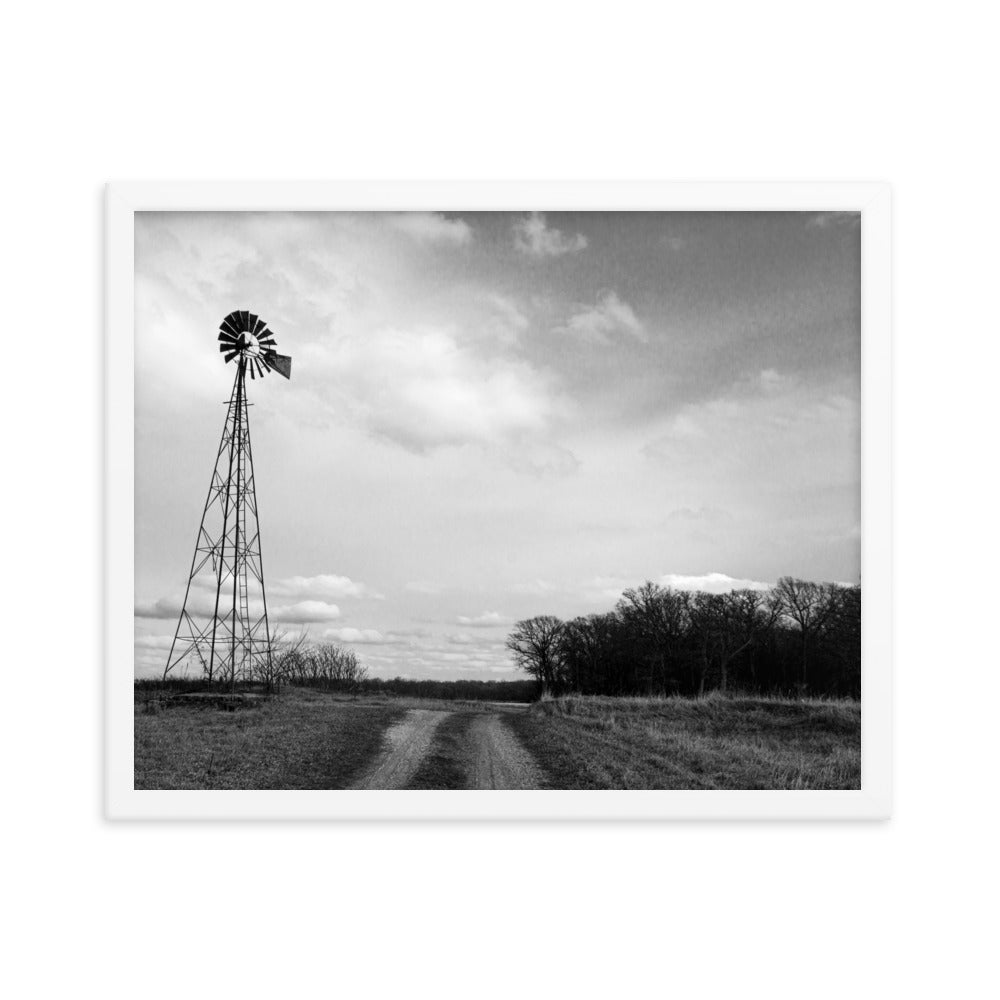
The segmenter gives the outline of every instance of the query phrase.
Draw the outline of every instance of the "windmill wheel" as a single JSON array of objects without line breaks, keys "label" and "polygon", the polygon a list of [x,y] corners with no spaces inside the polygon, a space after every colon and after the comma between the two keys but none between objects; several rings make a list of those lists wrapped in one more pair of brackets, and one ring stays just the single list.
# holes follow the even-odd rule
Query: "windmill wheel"
[{"label": "windmill wheel", "polygon": [[272,370],[290,379],[291,357],[277,354],[273,331],[269,330],[265,321],[249,311],[233,311],[222,321],[218,338],[220,344],[219,349],[227,363],[237,358],[254,379],[259,374],[262,378],[266,372]]}]

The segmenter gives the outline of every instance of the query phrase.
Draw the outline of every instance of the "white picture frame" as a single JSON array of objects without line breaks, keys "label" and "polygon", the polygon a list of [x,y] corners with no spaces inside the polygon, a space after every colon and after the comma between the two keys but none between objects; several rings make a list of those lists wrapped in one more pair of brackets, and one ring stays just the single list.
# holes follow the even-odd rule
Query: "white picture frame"
[{"label": "white picture frame", "polygon": [[[793,183],[439,182],[126,182],[109,184],[106,193],[105,621],[105,813],[109,819],[246,820],[466,819],[570,820],[761,819],[881,819],[890,816],[892,799],[891,474],[891,338],[890,195],[887,185],[866,183]],[[860,790],[706,791],[173,791],[135,790],[133,777],[134,429],[133,257],[135,212],[152,211],[530,210],[847,211],[861,212],[862,312],[862,778]]]}]

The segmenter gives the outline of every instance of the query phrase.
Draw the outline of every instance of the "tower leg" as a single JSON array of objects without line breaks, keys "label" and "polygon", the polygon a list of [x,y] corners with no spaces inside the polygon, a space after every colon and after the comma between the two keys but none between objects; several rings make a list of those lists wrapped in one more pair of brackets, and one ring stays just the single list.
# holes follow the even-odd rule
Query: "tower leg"
[{"label": "tower leg", "polygon": [[[242,610],[239,605],[239,587],[241,576],[245,577],[245,560],[241,561],[241,543],[240,530],[243,511],[242,465],[243,429],[244,420],[240,418],[235,429],[236,474],[235,479],[236,503],[236,516],[234,520],[234,532],[235,536],[234,549],[232,614],[231,645],[231,692],[235,694],[237,674],[237,616]],[[245,363],[241,357],[238,364],[237,385],[237,409],[240,413],[244,409]]]},{"label": "tower leg", "polygon": [[238,367],[223,437],[229,436],[229,456],[224,505],[222,529],[219,542],[218,571],[216,577],[216,585],[214,607],[212,619],[212,633],[209,654],[209,663],[207,681],[210,689],[213,679],[219,608],[219,604],[224,576],[225,560],[225,547],[228,529],[231,498],[232,471],[236,439],[234,431],[240,420],[240,409],[243,381],[241,368]]}]

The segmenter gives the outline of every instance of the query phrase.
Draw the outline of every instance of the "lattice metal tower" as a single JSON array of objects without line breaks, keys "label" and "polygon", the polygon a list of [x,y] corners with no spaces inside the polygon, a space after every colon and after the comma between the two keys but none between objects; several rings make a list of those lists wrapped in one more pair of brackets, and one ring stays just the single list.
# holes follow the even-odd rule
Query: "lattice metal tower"
[{"label": "lattice metal tower", "polygon": [[267,611],[245,381],[248,371],[252,381],[272,370],[290,379],[291,357],[277,354],[274,336],[263,320],[246,310],[230,313],[221,324],[218,338],[225,362],[236,361],[236,371],[223,432],[200,525],[183,604],[163,676],[179,668],[185,675],[195,666],[211,685],[215,681],[269,680],[273,677],[271,637]]}]

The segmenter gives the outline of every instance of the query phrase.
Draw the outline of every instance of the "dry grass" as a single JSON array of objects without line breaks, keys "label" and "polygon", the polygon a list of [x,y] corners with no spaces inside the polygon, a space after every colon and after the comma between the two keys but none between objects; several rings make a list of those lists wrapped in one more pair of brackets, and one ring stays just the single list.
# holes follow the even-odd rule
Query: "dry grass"
[{"label": "dry grass", "polygon": [[472,711],[456,711],[446,717],[436,729],[430,749],[407,786],[411,789],[427,789],[450,790],[468,788],[468,774],[472,766],[470,728],[477,713]]},{"label": "dry grass", "polygon": [[289,689],[278,698],[263,699],[259,706],[224,712],[213,706],[184,705],[152,711],[137,699],[135,717],[135,788],[140,789],[334,789],[348,787],[380,750],[385,730],[406,712],[402,706],[390,703],[354,702],[307,690]]},{"label": "dry grass", "polygon": [[524,713],[510,716],[507,721],[546,771],[550,788],[590,789],[860,789],[860,704],[849,701],[798,701],[770,698],[712,696],[700,699],[668,698],[663,699],[570,697],[543,701]]},{"label": "dry grass", "polygon": [[[592,698],[577,696],[544,701],[526,709],[453,701],[439,704],[451,713],[439,726],[430,749],[410,783],[411,788],[467,788],[472,751],[469,727],[478,713],[498,711],[545,772],[547,788],[586,789],[825,789],[860,788],[860,704],[847,701],[797,701],[769,698],[711,696],[701,699]],[[262,698],[233,712],[208,703],[188,703],[160,710],[137,696],[135,720],[135,786],[139,789],[331,789],[350,787],[382,750],[385,731],[412,707],[429,708],[437,703],[408,698],[352,697],[293,687],[277,698]]]}]

